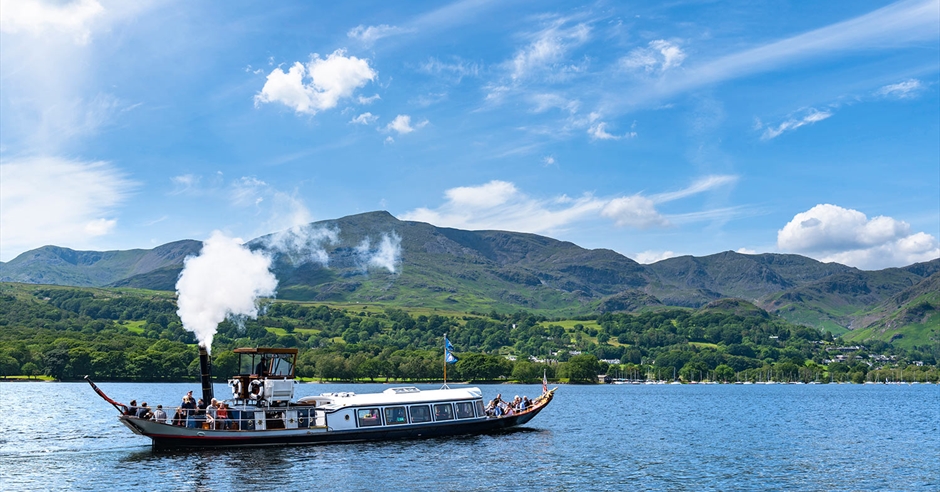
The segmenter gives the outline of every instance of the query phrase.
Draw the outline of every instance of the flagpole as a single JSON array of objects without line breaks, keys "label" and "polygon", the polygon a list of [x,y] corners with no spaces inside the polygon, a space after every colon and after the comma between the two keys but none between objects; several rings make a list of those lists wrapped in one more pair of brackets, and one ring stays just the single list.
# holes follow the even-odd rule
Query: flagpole
[{"label": "flagpole", "polygon": [[444,334],[445,346],[444,350],[443,373],[444,375],[443,388],[447,388],[447,352],[448,354],[447,346],[447,342],[446,333]]}]

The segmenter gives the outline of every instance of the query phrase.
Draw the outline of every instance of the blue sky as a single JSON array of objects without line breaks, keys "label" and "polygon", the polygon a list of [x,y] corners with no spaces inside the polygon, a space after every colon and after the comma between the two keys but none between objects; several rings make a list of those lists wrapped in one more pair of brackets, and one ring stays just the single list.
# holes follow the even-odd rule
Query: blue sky
[{"label": "blue sky", "polygon": [[140,2],[3,0],[0,15],[0,261],[45,244],[96,250],[148,248],[179,239],[207,239],[215,229],[246,240],[303,223],[382,209],[400,218],[465,229],[498,229],[539,233],[590,248],[609,248],[645,263],[684,254],[787,252],[872,270],[940,257],[940,1],[749,2],[515,2],[511,1],[405,2]]}]

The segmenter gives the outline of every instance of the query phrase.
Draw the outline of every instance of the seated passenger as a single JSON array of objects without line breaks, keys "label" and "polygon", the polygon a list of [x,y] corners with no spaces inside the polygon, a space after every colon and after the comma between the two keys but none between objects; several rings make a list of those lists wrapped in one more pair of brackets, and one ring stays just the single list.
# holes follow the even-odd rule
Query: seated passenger
[{"label": "seated passenger", "polygon": [[146,402],[143,402],[136,415],[139,419],[145,419],[149,420],[152,415],[152,413]]},{"label": "seated passenger", "polygon": [[180,407],[176,407],[171,423],[176,426],[181,426],[185,425],[185,421],[184,412]]},{"label": "seated passenger", "polygon": [[227,406],[224,402],[219,402],[219,406],[216,411],[216,420],[218,424],[218,428],[222,430],[227,430],[228,428],[229,422]]},{"label": "seated passenger", "polygon": [[166,423],[167,415],[163,409],[162,404],[158,404],[156,408],[151,417],[151,420],[162,423]]},{"label": "seated passenger", "polygon": [[136,418],[139,408],[137,407],[137,403],[136,400],[131,400],[124,413],[124,415],[131,416],[135,416]]}]

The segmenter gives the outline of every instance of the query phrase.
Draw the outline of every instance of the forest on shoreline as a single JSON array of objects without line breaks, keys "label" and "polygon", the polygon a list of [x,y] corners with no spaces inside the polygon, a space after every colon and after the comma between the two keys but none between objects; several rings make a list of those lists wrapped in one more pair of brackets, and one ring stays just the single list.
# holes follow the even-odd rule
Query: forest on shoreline
[{"label": "forest on shoreline", "polygon": [[[214,373],[220,381],[237,370],[233,348],[249,346],[296,347],[300,353],[296,370],[298,377],[321,381],[368,382],[434,382],[443,379],[443,335],[455,346],[458,362],[447,367],[450,381],[536,383],[545,372],[553,382],[592,383],[599,374],[628,379],[734,382],[738,381],[823,382],[907,381],[937,382],[940,347],[936,344],[903,349],[881,341],[852,345],[810,327],[795,325],[739,300],[727,299],[700,310],[668,308],[632,314],[610,313],[573,320],[552,319],[522,311],[511,313],[453,313],[372,306],[333,306],[311,303],[266,301],[261,317],[220,323],[212,346]],[[0,290],[0,376],[45,376],[64,381],[84,378],[115,381],[193,381],[199,372],[194,335],[182,328],[172,294],[164,292],[3,284]]]}]

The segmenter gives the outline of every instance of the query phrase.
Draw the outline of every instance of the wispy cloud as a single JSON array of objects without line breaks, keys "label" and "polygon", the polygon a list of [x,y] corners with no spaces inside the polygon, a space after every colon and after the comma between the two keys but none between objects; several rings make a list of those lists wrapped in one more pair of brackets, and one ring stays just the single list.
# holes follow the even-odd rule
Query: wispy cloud
[{"label": "wispy cloud", "polygon": [[658,72],[663,72],[681,65],[686,56],[677,43],[672,42],[661,39],[652,41],[644,48],[636,48],[620,60],[620,64],[625,68],[630,69],[641,69],[647,73]]},{"label": "wispy cloud", "polygon": [[647,91],[640,91],[631,97],[647,98],[652,94],[663,96],[686,91],[700,87],[733,79],[774,70],[806,60],[818,58],[844,52],[877,50],[901,46],[907,43],[934,40],[940,35],[940,25],[937,21],[938,7],[936,0],[913,0],[898,2],[858,17],[775,42],[753,48],[688,67],[680,73],[675,71],[668,73],[654,85],[649,86]]},{"label": "wispy cloud", "polygon": [[732,175],[709,175],[698,179],[689,186],[681,190],[656,194],[651,197],[655,203],[663,203],[683,198],[711,190],[720,187],[735,184],[740,177]]},{"label": "wispy cloud", "polygon": [[370,112],[366,112],[359,115],[354,118],[349,122],[352,124],[357,124],[368,125],[374,123],[378,118],[378,116],[374,115]]},{"label": "wispy cloud", "polygon": [[799,117],[789,119],[774,127],[770,127],[766,128],[761,137],[762,140],[768,140],[776,138],[786,132],[793,131],[801,127],[821,121],[831,117],[833,114],[830,110],[820,111],[814,108],[803,111],[803,115]]},{"label": "wispy cloud", "polygon": [[385,127],[387,131],[394,131],[401,135],[407,134],[412,132],[427,125],[429,121],[424,120],[412,126],[410,115],[399,115]]},{"label": "wispy cloud", "polygon": [[557,68],[555,65],[563,60],[571,49],[584,43],[590,38],[591,27],[584,23],[579,23],[570,26],[566,25],[570,19],[557,19],[544,29],[532,35],[532,40],[528,45],[518,51],[509,64],[511,68],[510,78],[515,82],[526,78],[535,73],[551,68]]},{"label": "wispy cloud", "polygon": [[138,185],[118,168],[107,162],[92,162],[71,160],[55,157],[36,157],[0,162],[0,249],[4,256],[20,251],[49,244],[55,244],[70,247],[82,247],[90,245],[94,237],[110,234],[117,226],[118,207],[128,199]]},{"label": "wispy cloud", "polygon": [[475,77],[479,75],[482,70],[481,64],[464,60],[458,57],[454,57],[453,61],[449,63],[440,61],[439,59],[432,57],[420,66],[420,71],[430,74],[450,77],[454,82],[459,83],[464,77]]},{"label": "wispy cloud", "polygon": [[875,96],[899,99],[913,99],[921,94],[926,87],[920,80],[914,79],[910,79],[905,81],[894,84],[884,86],[875,91]]},{"label": "wispy cloud", "polygon": [[391,36],[410,32],[409,29],[383,24],[376,26],[368,26],[360,25],[350,29],[347,33],[347,37],[360,41],[366,46],[372,46],[377,40]]}]

